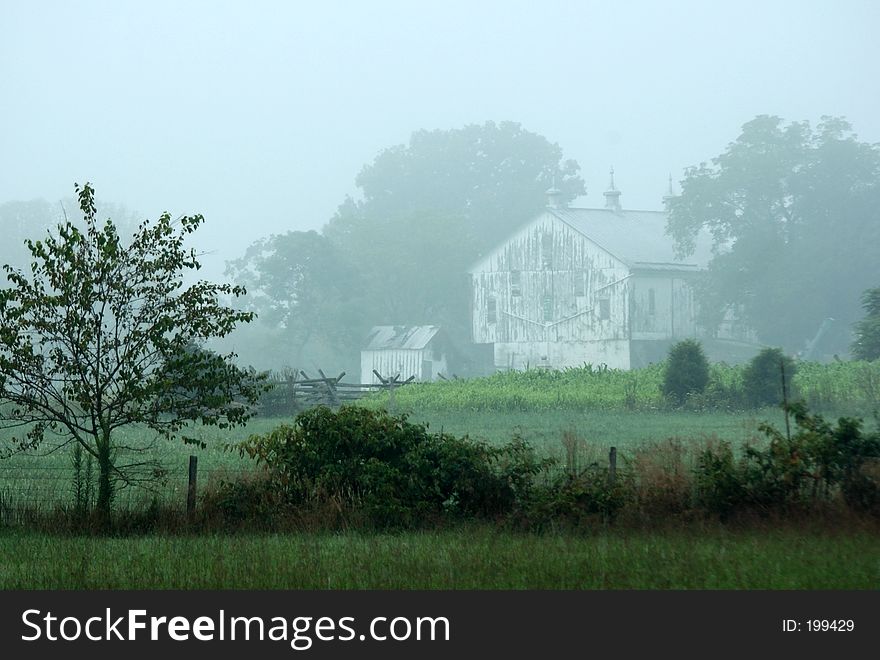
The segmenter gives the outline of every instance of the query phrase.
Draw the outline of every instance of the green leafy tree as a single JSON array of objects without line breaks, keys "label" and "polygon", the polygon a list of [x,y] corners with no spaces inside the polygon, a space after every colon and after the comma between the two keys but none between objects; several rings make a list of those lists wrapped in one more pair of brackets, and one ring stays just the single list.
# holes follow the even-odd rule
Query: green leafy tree
[{"label": "green leafy tree", "polygon": [[704,392],[709,380],[709,364],[701,345],[697,340],[688,339],[677,343],[670,348],[664,373],[662,387],[663,394],[679,405],[683,404],[691,394]]},{"label": "green leafy tree", "polygon": [[[681,195],[670,202],[669,230],[683,255],[693,251],[700,232],[709,231],[716,251],[699,292],[703,321],[709,327],[715,326],[730,307],[754,328],[763,342],[800,350],[826,317],[836,318],[843,329],[858,318],[858,292],[880,279],[880,263],[875,250],[880,243],[880,226],[876,214],[880,204],[880,146],[859,142],[846,120],[827,117],[814,129],[806,122],[785,123],[778,117],[760,116],[744,125],[741,134],[719,157],[686,171]],[[828,339],[835,350],[844,351],[849,339],[839,331]]]},{"label": "green leafy tree", "polygon": [[315,349],[315,342],[322,342],[340,350],[353,350],[366,331],[363,327],[362,294],[363,287],[355,269],[332,242],[316,231],[293,231],[256,241],[246,251],[243,257],[227,264],[226,274],[248,288],[247,307],[258,314],[262,323],[279,329],[279,337],[286,344],[286,354],[291,366],[301,366],[307,347]]},{"label": "green leafy tree", "polygon": [[232,365],[232,357],[194,349],[207,340],[229,334],[238,324],[252,321],[253,313],[231,309],[220,303],[220,296],[242,296],[244,288],[201,281],[186,287],[183,275],[200,267],[194,250],[184,248],[185,239],[204,222],[200,215],[173,220],[165,213],[155,223],[142,222],[127,245],[121,240],[113,221],[98,224],[93,189],[87,184],[76,189],[84,221],[83,230],[68,220],[42,240],[26,242],[31,255],[30,273],[6,265],[9,286],[0,292],[0,427],[13,431],[7,452],[33,450],[49,441],[55,450],[74,442],[95,459],[98,475],[97,509],[105,517],[109,515],[115,486],[147,482],[155,477],[158,465],[137,455],[130,459],[117,440],[119,429],[132,425],[150,428],[160,437],[196,442],[186,429],[193,422],[224,427],[245,422],[263,387],[260,376]]},{"label": "green leafy tree", "polygon": [[470,302],[467,271],[472,262],[468,246],[468,227],[462,216],[450,216],[430,211],[379,218],[354,226],[347,239],[346,260],[357,267],[363,298],[362,317],[366,326],[381,324],[439,324],[460,343],[469,340]]},{"label": "green leafy tree", "polygon": [[[775,406],[783,403],[785,393],[790,402],[793,398],[793,379],[796,372],[796,366],[793,360],[789,357],[779,348],[764,348],[749,363],[743,371],[743,389],[746,400],[751,405],[756,407],[765,406]],[[784,371],[787,393],[783,392],[782,381]]]},{"label": "green leafy tree", "polygon": [[880,287],[866,290],[862,296],[862,305],[865,311],[865,317],[855,325],[856,338],[852,346],[852,353],[855,358],[869,361],[880,359]]}]

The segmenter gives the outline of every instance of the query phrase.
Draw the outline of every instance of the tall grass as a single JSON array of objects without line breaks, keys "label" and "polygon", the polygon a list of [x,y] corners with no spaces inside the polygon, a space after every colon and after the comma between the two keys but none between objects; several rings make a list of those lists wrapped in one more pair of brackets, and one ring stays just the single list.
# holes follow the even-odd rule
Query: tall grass
[{"label": "tall grass", "polygon": [[0,575],[1,589],[875,589],[880,582],[880,536],[875,529],[852,529],[831,534],[819,529],[703,529],[629,532],[601,531],[588,536],[567,534],[527,535],[502,532],[486,527],[471,527],[453,531],[395,534],[222,535],[191,537],[164,536],[102,539],[8,532],[0,534],[0,555],[5,559]]}]

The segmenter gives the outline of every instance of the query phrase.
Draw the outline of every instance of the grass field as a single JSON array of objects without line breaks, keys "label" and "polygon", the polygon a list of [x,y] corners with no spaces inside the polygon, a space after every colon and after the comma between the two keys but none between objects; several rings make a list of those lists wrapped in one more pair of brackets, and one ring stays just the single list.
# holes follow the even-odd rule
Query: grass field
[{"label": "grass field", "polygon": [[538,448],[551,453],[558,450],[563,433],[571,432],[588,443],[603,448],[614,446],[626,450],[647,443],[674,437],[687,441],[700,441],[712,438],[727,440],[737,444],[743,441],[760,438],[758,427],[761,422],[784,424],[784,418],[781,410],[773,408],[747,412],[677,412],[655,411],[646,412],[582,411],[552,411],[537,413],[480,411],[452,413],[433,411],[409,411],[410,421],[428,423],[431,430],[441,430],[456,435],[466,435],[495,444],[509,441],[514,434],[518,434]]},{"label": "grass field", "polygon": [[[564,455],[563,435],[570,432],[580,439],[585,461],[602,460],[610,446],[617,446],[624,461],[628,452],[640,446],[672,437],[694,444],[713,438],[731,441],[736,447],[748,440],[762,440],[757,428],[760,422],[769,421],[781,426],[784,422],[779,409],[763,409],[758,411],[734,413],[720,412],[614,411],[603,410],[581,411],[510,412],[476,411],[447,413],[431,411],[398,410],[410,414],[410,421],[427,423],[430,429],[500,444],[518,435],[528,441],[543,454],[561,459]],[[192,454],[199,456],[199,478],[202,486],[253,468],[252,463],[224,450],[223,445],[243,440],[252,433],[265,433],[291,418],[253,418],[246,427],[223,431],[210,427],[198,429],[195,435],[209,446],[202,450],[179,442],[159,441],[149,453],[168,469],[167,482],[158,489],[159,499],[164,502],[185,502],[188,457]],[[47,508],[70,500],[72,488],[71,450],[65,449],[48,456],[20,455],[0,461],[0,506],[17,507],[28,505]],[[120,492],[119,504],[135,506],[153,496],[139,488]],[[136,429],[127,429],[116,439],[121,444],[140,445],[148,442],[151,437]]]},{"label": "grass field", "polygon": [[880,536],[876,529],[812,530],[792,527],[739,530],[717,528],[661,531],[631,531],[601,530],[589,535],[528,535],[503,532],[487,527],[469,527],[454,531],[395,534],[329,534],[166,536],[115,538],[69,537],[10,531],[0,533],[0,589],[631,589],[876,589],[880,583]]}]

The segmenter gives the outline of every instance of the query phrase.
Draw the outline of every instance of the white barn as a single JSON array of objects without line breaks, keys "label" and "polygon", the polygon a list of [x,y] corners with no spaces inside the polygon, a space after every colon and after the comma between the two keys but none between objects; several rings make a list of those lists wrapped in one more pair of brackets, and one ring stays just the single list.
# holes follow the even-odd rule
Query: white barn
[{"label": "white barn", "polygon": [[449,374],[449,364],[451,359],[451,345],[440,327],[431,325],[421,326],[396,326],[385,325],[372,327],[361,354],[361,382],[365,384],[379,383],[373,369],[386,378],[399,375],[402,382],[412,376],[417,382],[429,382]]},{"label": "white barn", "polygon": [[[613,180],[603,209],[566,208],[559,203],[560,192],[551,188],[547,208],[471,267],[473,342],[493,345],[495,369],[560,368],[590,364],[622,369],[636,368],[662,359],[674,341],[703,335],[697,326],[692,282],[695,275],[706,266],[711,256],[708,240],[699,242],[693,257],[677,259],[671,238],[665,234],[666,213],[661,211],[623,211]],[[728,339],[738,335],[749,339],[741,329],[727,327]],[[754,346],[746,341],[729,343],[751,352]]]}]

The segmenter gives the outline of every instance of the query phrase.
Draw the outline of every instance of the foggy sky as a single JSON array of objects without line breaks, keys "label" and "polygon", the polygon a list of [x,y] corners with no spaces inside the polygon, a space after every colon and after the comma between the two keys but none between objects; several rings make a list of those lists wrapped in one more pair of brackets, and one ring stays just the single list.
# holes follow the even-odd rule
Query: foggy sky
[{"label": "foggy sky", "polygon": [[612,163],[625,208],[659,208],[669,172],[678,181],[685,167],[718,155],[746,121],[761,113],[817,122],[821,115],[846,115],[863,141],[880,142],[880,3],[872,1],[650,2],[474,2],[125,2],[2,0],[0,19],[0,202],[42,197],[52,201],[73,195],[73,181],[91,181],[103,201],[122,204],[144,217],[201,212],[208,219],[196,243],[213,254],[205,260],[209,276],[219,276],[225,260],[238,257],[254,238],[291,229],[320,228],[354,187],[356,174],[383,148],[406,141],[414,130],[457,128],[470,123],[512,120],[558,144],[581,165],[589,195],[579,205],[600,206]]}]

